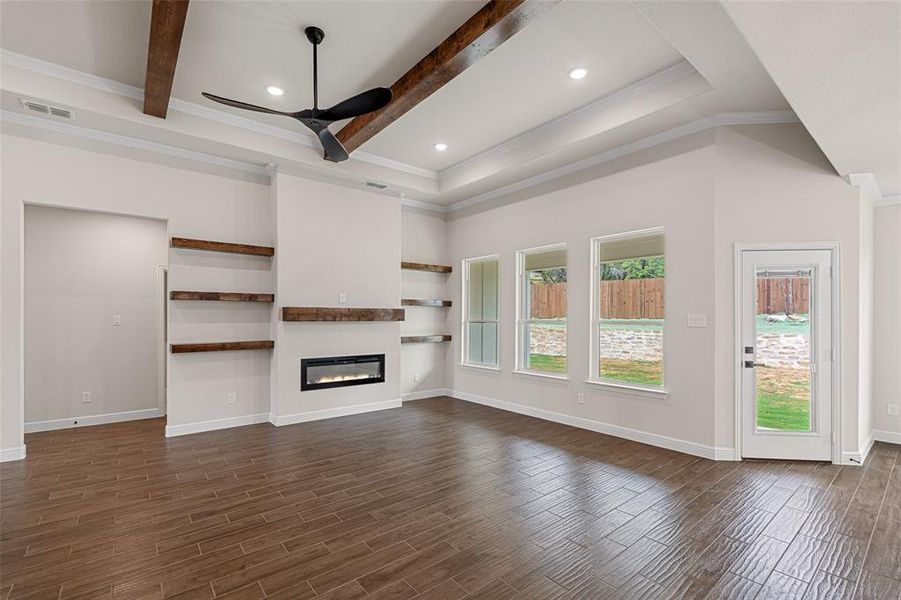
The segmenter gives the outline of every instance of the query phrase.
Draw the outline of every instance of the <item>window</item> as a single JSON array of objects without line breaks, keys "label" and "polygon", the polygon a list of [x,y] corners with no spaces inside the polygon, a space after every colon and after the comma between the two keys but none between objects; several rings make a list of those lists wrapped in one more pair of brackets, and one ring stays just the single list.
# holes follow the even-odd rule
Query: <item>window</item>
[{"label": "window", "polygon": [[663,390],[664,377],[663,360],[665,262],[663,230],[658,228],[618,235],[595,238],[592,242],[592,341],[590,381],[659,391]]},{"label": "window", "polygon": [[498,277],[499,257],[495,256],[466,259],[463,265],[464,275],[463,352],[462,363],[468,365],[498,367],[499,344]]},{"label": "window", "polygon": [[565,377],[567,370],[567,289],[566,244],[559,244],[535,249],[518,251],[517,256],[518,275],[517,290],[518,320],[517,325],[517,369],[523,372]]}]

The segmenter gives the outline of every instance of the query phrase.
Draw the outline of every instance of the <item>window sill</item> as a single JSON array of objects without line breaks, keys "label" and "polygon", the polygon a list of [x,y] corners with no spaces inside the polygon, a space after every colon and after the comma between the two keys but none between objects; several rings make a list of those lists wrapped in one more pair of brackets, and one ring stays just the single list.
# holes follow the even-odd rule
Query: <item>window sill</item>
[{"label": "window sill", "polygon": [[545,379],[553,380],[563,382],[569,381],[569,378],[567,376],[557,375],[537,371],[525,370],[514,370],[513,373],[517,375],[535,377]]},{"label": "window sill", "polygon": [[668,397],[668,391],[664,389],[644,387],[596,380],[586,380],[585,383],[590,386],[600,389],[653,398],[662,399]]},{"label": "window sill", "polygon": [[500,372],[501,368],[498,366],[485,365],[470,363],[461,362],[460,365],[462,367],[487,371],[496,372]]}]

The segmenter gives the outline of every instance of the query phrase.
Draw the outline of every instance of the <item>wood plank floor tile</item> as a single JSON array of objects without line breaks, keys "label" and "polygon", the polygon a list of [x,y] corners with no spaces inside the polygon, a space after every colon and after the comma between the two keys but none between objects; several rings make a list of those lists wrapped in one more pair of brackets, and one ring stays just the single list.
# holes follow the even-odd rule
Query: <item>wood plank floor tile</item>
[{"label": "wood plank floor tile", "polygon": [[783,461],[717,462],[446,398],[406,404],[399,409],[278,428],[265,424],[165,439],[163,418],[26,435],[27,459],[0,465],[0,599],[217,600],[368,598],[401,600],[657,598],[848,598],[901,600],[901,450],[878,442],[862,467]]}]

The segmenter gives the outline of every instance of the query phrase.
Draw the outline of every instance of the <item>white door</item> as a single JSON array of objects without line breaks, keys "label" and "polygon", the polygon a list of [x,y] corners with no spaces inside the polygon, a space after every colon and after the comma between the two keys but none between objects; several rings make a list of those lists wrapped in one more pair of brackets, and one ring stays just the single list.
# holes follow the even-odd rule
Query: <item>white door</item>
[{"label": "white door", "polygon": [[832,330],[832,275],[831,252],[827,250],[794,250],[790,251],[744,250],[742,255],[741,296],[741,363],[742,456],[748,458],[811,460],[832,460],[832,380],[833,361]]}]

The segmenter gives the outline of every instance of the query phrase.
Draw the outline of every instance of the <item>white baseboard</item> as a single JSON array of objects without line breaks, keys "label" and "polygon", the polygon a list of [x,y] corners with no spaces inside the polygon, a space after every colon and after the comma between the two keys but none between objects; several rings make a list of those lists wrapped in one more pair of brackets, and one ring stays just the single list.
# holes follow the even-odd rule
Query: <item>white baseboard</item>
[{"label": "white baseboard", "polygon": [[860,466],[864,463],[872,447],[876,440],[874,431],[869,436],[862,444],[860,448],[856,451],[842,451],[841,464],[845,465]]},{"label": "white baseboard", "polygon": [[164,414],[159,408],[147,409],[76,417],[52,420],[29,422],[24,423],[24,433],[31,433],[106,424],[160,417]]},{"label": "white baseboard", "polygon": [[406,393],[402,394],[401,398],[403,402],[410,401],[431,398],[441,396],[449,396],[451,392],[450,390],[443,388],[437,388],[439,389],[425,390]]},{"label": "white baseboard", "polygon": [[22,446],[5,449],[0,450],[0,462],[14,461],[24,459],[26,456],[26,446],[22,444]]},{"label": "white baseboard", "polygon": [[874,430],[873,433],[874,441],[886,442],[896,444],[901,444],[901,432],[894,432],[882,430]]},{"label": "white baseboard", "polygon": [[217,430],[268,422],[269,418],[268,413],[261,413],[199,422],[171,426],[167,425],[165,431],[166,437],[173,437]]},{"label": "white baseboard", "polygon": [[315,411],[311,411],[286,415],[270,415],[267,420],[277,426],[281,426],[333,418],[401,407],[403,403],[401,399],[392,400],[356,405]]},{"label": "white baseboard", "polygon": [[458,399],[567,425],[676,451],[714,460],[735,460],[734,448],[719,448],[623,427],[593,420],[535,408],[459,391],[452,390],[447,394]]}]

